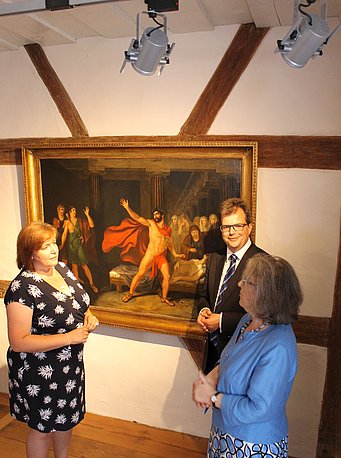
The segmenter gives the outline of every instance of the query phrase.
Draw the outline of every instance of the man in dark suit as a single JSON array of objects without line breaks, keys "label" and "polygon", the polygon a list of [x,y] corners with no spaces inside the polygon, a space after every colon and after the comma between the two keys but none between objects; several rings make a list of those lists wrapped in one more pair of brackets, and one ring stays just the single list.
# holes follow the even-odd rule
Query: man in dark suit
[{"label": "man in dark suit", "polygon": [[252,230],[251,215],[246,202],[239,198],[231,198],[222,202],[220,207],[221,219],[221,230],[222,238],[226,245],[225,253],[211,253],[208,260],[206,273],[204,282],[198,286],[196,303],[199,314],[197,320],[202,329],[208,333],[207,345],[203,371],[208,374],[218,360],[221,352],[229,340],[245,311],[239,306],[239,290],[238,283],[241,279],[242,273],[248,259],[256,254],[265,252],[252,243],[250,236]]}]

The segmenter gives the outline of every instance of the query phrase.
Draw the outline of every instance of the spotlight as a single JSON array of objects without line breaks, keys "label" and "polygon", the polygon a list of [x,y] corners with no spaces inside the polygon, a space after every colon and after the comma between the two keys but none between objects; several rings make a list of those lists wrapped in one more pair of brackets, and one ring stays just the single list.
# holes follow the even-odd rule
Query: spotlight
[{"label": "spotlight", "polygon": [[[125,66],[127,62],[131,63],[133,68],[139,73],[146,76],[153,75],[159,66],[158,76],[162,73],[165,65],[170,63],[169,56],[175,45],[175,43],[169,46],[167,34],[167,19],[165,15],[154,11],[148,11],[141,14],[146,14],[158,25],[156,26],[146,28],[140,39],[140,13],[137,14],[136,38],[132,40],[130,45],[127,51],[125,51],[125,57],[120,72],[123,73]],[[157,21],[157,17],[162,18],[162,23]]]},{"label": "spotlight", "polygon": [[307,0],[307,4],[299,3],[295,0],[294,11],[294,21],[296,21],[283,40],[277,40],[277,47],[274,52],[279,52],[286,63],[295,68],[301,68],[307,63],[309,59],[323,54],[322,48],[336,31],[340,28],[341,24],[336,27],[332,33],[329,32],[329,27],[326,20],[327,14],[327,10],[326,1],[321,4],[321,16],[309,14],[301,9],[306,8],[317,0]]}]

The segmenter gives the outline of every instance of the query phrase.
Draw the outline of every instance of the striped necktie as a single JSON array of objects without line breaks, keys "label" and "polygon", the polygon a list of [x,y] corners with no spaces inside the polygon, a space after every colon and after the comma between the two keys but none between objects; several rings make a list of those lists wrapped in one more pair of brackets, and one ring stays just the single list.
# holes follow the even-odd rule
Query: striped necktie
[{"label": "striped necktie", "polygon": [[[237,257],[235,254],[231,254],[229,257],[230,264],[228,269],[225,274],[223,281],[220,288],[217,300],[214,311],[214,313],[220,313],[221,306],[224,293],[226,291],[228,284],[228,282],[234,273],[235,272]],[[216,346],[217,344],[217,338],[219,333],[219,329],[216,330],[212,332],[211,332],[209,337],[211,342]]]}]

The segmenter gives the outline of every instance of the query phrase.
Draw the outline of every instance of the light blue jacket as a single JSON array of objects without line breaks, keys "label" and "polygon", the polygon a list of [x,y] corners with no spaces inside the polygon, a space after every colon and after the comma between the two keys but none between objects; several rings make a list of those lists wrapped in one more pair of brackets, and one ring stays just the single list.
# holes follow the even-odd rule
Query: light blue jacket
[{"label": "light blue jacket", "polygon": [[291,325],[272,325],[260,332],[244,332],[244,339],[236,341],[241,327],[251,317],[246,313],[239,323],[232,337],[221,354],[217,391],[223,393],[221,409],[214,408],[212,423],[223,433],[228,433],[237,438],[250,442],[268,444],[279,441],[288,434],[288,425],[286,413],[286,403],[289,396],[297,369],[297,357],[296,340]]}]

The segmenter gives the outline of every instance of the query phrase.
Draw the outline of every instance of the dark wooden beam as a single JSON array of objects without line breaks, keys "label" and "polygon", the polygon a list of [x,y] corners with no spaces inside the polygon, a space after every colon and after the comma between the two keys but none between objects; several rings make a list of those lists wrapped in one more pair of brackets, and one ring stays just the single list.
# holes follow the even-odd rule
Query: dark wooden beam
[{"label": "dark wooden beam", "polygon": [[[340,258],[341,246],[339,246],[339,258],[336,276],[336,283],[334,295],[334,303],[328,339],[327,366],[321,415],[320,421],[318,442],[316,458],[335,457],[339,457],[341,449],[341,263]],[[340,241],[341,239],[341,227],[340,229]]]},{"label": "dark wooden beam", "polygon": [[266,168],[297,168],[318,169],[341,170],[341,136],[326,137],[320,136],[258,136],[259,157],[258,166]]},{"label": "dark wooden beam", "polygon": [[231,141],[254,141],[258,143],[258,167],[267,168],[297,168],[314,169],[337,170],[341,170],[341,136],[294,136],[248,135],[187,135],[180,138],[184,140],[190,140]]},{"label": "dark wooden beam", "polygon": [[310,345],[314,345],[322,347],[327,347],[328,341],[328,337],[330,321],[330,318],[324,317],[316,317],[312,316],[300,315],[298,321],[294,323],[293,327],[298,344],[299,343]]},{"label": "dark wooden beam", "polygon": [[29,44],[24,46],[39,75],[43,81],[55,103],[60,113],[68,127],[73,137],[89,136],[87,130],[78,112],[63,85],[52,67],[40,45],[36,44]]},{"label": "dark wooden beam", "polygon": [[188,118],[183,125],[180,131],[180,135],[191,135],[206,134],[211,126],[217,114],[223,105],[250,61],[258,47],[270,28],[256,28],[254,23],[241,25],[217,68],[201,95]]},{"label": "dark wooden beam", "polygon": [[22,146],[36,148],[48,145],[58,145],[62,148],[76,146],[93,147],[114,142],[136,143],[146,141],[163,142],[180,140],[219,141],[258,141],[258,166],[264,168],[297,168],[314,169],[341,170],[341,136],[261,136],[257,135],[243,136],[234,136],[200,135],[198,136],[157,136],[151,137],[147,136],[97,137],[59,138],[18,138],[0,139],[0,165],[20,164],[21,160],[20,150]]}]

